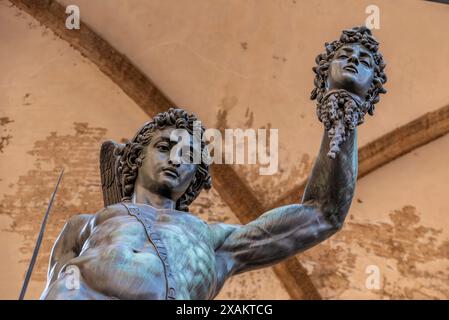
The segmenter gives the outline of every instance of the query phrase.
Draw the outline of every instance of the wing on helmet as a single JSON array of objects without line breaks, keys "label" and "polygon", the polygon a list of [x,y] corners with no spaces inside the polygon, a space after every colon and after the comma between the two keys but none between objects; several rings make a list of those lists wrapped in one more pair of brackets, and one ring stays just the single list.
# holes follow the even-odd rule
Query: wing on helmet
[{"label": "wing on helmet", "polygon": [[117,166],[118,159],[117,152],[123,146],[114,142],[115,141],[108,140],[103,143],[101,147],[100,156],[100,169],[102,186],[104,205],[107,206],[120,202],[122,198],[122,192],[118,175]]}]

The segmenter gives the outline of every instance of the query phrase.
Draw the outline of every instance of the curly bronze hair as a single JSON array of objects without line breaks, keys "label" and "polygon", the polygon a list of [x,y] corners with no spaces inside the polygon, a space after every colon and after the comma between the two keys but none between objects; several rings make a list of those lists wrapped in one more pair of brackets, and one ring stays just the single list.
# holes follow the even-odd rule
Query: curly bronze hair
[{"label": "curly bronze hair", "polygon": [[311,93],[311,100],[315,99],[320,103],[323,99],[325,95],[326,88],[325,88],[330,64],[337,50],[345,44],[355,43],[359,43],[365,47],[371,53],[375,63],[374,68],[374,77],[373,82],[365,98],[365,105],[363,109],[371,115],[373,115],[375,107],[374,106],[380,99],[379,94],[383,94],[387,92],[383,85],[386,83],[387,79],[384,69],[386,66],[382,54],[378,51],[379,43],[372,35],[371,30],[364,26],[354,27],[351,29],[343,30],[339,40],[336,40],[330,43],[326,42],[325,45],[326,52],[318,55],[315,60],[317,65],[311,69],[315,72],[314,86],[315,86]]},{"label": "curly bronze hair", "polygon": [[[185,110],[178,108],[171,108],[166,112],[161,112],[154,117],[152,121],[147,122],[139,131],[132,140],[128,141],[122,150],[119,151],[118,169],[123,196],[122,201],[129,201],[133,195],[135,182],[138,174],[138,170],[142,163],[144,157],[143,152],[144,147],[148,145],[157,130],[161,130],[168,127],[171,127],[188,130],[189,134],[193,134],[193,124],[199,119],[193,114],[188,114]],[[211,177],[209,173],[209,164],[202,158],[201,162],[198,166],[193,180],[186,191],[176,203],[176,209],[182,211],[188,211],[188,207],[203,189],[210,189],[212,185],[211,182]],[[201,150],[206,150],[206,142],[201,138]],[[201,136],[206,129],[201,125]]]}]

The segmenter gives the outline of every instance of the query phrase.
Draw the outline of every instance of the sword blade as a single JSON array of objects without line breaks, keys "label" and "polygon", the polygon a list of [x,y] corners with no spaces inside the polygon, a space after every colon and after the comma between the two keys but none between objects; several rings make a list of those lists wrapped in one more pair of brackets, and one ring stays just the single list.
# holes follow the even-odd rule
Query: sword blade
[{"label": "sword blade", "polygon": [[54,190],[51,196],[46,212],[44,216],[38,236],[31,260],[24,281],[22,288],[20,293],[19,300],[23,300],[24,299],[28,284],[31,278],[32,273],[39,251],[42,241],[47,221],[53,202],[61,180],[64,172],[63,168],[58,179]]}]

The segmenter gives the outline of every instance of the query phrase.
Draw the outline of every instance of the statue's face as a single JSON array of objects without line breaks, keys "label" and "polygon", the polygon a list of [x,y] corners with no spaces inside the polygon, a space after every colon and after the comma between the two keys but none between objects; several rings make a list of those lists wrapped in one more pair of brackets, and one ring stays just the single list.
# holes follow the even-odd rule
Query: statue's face
[{"label": "statue's face", "polygon": [[181,152],[177,153],[175,157],[171,157],[173,147],[178,143],[183,143],[187,145],[177,147],[189,147],[189,142],[181,141],[181,142],[170,140],[172,131],[176,128],[170,127],[156,131],[150,143],[144,149],[144,158],[141,166],[138,171],[138,175],[136,183],[139,183],[147,189],[153,192],[170,198],[175,201],[179,199],[185,192],[194,178],[197,169],[197,165],[184,160],[180,157]]},{"label": "statue's face", "polygon": [[344,89],[364,99],[372,83],[374,76],[374,61],[370,52],[360,44],[355,43],[343,45],[336,53],[330,64],[327,81],[327,89]]}]

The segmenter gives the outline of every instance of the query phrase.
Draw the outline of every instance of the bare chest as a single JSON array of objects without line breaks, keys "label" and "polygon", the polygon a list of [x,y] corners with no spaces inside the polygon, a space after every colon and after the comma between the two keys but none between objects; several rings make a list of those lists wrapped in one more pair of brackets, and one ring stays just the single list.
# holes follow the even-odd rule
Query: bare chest
[{"label": "bare chest", "polygon": [[[146,219],[139,219],[130,215],[119,215],[108,219],[101,224],[90,240],[91,246],[96,244],[104,246],[106,241],[108,246],[126,248],[132,253],[127,255],[128,260],[139,260],[144,254],[152,257],[151,262],[154,270],[162,270],[164,262],[160,258],[158,250],[149,238],[148,229],[144,227],[144,223],[151,224],[151,228],[160,239],[166,252],[169,266],[174,279],[178,299],[208,299],[214,294],[217,284],[215,253],[213,237],[207,224],[198,218],[189,214],[175,213],[168,211],[162,211],[140,210]],[[140,274],[141,270],[137,269],[133,271]],[[129,263],[135,266],[136,262],[130,261]],[[136,277],[141,276],[136,273]]]}]

